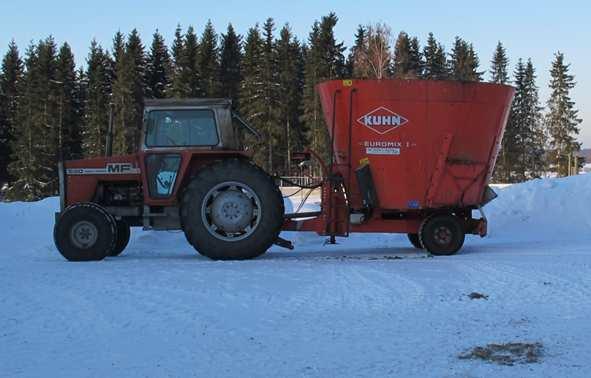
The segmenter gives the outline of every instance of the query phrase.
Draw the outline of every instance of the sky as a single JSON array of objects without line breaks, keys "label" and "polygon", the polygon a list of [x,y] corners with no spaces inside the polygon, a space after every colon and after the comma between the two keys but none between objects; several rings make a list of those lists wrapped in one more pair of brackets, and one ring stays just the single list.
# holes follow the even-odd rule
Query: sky
[{"label": "sky", "polygon": [[96,1],[46,0],[13,1],[2,0],[0,4],[0,54],[4,54],[11,39],[15,40],[23,53],[29,43],[53,35],[58,43],[68,42],[72,47],[79,64],[84,64],[90,42],[94,38],[105,47],[110,47],[114,33],[119,30],[125,33],[136,27],[146,43],[150,43],[152,34],[157,28],[171,42],[177,24],[193,25],[199,33],[209,18],[218,32],[224,32],[230,21],[241,35],[257,22],[262,24],[267,17],[273,17],[278,27],[288,22],[300,40],[306,40],[313,22],[329,12],[335,12],[339,18],[335,31],[337,38],[351,47],[357,25],[379,22],[387,23],[395,34],[403,30],[424,42],[430,32],[450,50],[455,36],[459,36],[473,43],[481,62],[481,70],[488,71],[495,46],[501,40],[507,49],[512,71],[518,58],[531,58],[537,72],[541,98],[544,104],[549,94],[547,86],[551,61],[557,50],[563,52],[577,83],[572,95],[583,121],[579,138],[585,148],[591,148],[591,72],[585,68],[591,60],[591,2],[581,0],[545,1],[504,0],[488,1],[451,0],[447,1],[425,0],[417,1],[377,0],[371,1],[329,0],[267,1],[261,0],[239,1],[234,0],[214,1],[183,0],[167,1],[145,0],[141,1],[111,0]]}]

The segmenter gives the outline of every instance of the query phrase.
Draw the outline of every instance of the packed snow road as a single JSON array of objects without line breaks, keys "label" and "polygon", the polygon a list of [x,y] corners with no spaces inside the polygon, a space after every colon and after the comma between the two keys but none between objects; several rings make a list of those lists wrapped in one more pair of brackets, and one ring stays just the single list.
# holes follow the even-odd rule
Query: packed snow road
[{"label": "packed snow road", "polygon": [[[500,197],[487,207],[491,231],[486,239],[470,238],[457,256],[432,258],[411,248],[404,235],[355,235],[334,245],[323,245],[324,239],[310,234],[285,233],[284,237],[293,240],[297,250],[288,252],[275,248],[258,260],[239,262],[214,262],[198,256],[179,233],[135,232],[130,246],[122,256],[93,263],[67,263],[55,250],[51,236],[56,199],[32,203],[0,204],[0,376],[15,377],[57,376],[64,377],[142,376],[201,377],[236,376],[262,377],[419,376],[587,376],[591,363],[591,175],[559,180],[534,181],[500,190]],[[539,363],[502,366],[475,360],[460,360],[457,355],[470,348],[495,342],[542,342],[545,351]],[[486,294],[487,299],[469,299],[471,292]]]}]

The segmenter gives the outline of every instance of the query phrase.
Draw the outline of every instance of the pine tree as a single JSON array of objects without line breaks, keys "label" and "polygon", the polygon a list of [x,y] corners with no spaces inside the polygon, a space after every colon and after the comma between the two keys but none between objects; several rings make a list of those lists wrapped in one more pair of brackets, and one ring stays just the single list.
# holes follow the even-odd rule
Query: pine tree
[{"label": "pine tree", "polygon": [[394,52],[393,73],[396,78],[412,79],[421,77],[424,64],[419,42],[417,37],[410,38],[407,33],[401,32],[398,37],[395,46]]},{"label": "pine tree", "polygon": [[463,81],[481,81],[482,72],[478,72],[479,62],[478,57],[474,50],[472,45],[460,38],[456,36],[450,59],[451,76],[454,80]]},{"label": "pine tree", "polygon": [[531,178],[541,177],[545,170],[545,163],[544,159],[546,138],[542,128],[541,108],[539,104],[538,88],[535,83],[535,70],[530,59],[525,65],[519,58],[515,72],[514,84],[516,91],[503,141],[499,162],[495,175],[497,180],[504,182],[521,182]]},{"label": "pine tree", "polygon": [[285,174],[290,174],[291,166],[291,153],[295,148],[302,149],[305,142],[304,135],[299,118],[302,97],[303,81],[303,56],[301,47],[299,41],[294,37],[288,24],[287,24],[280,30],[280,37],[277,43],[277,65],[279,86],[280,90],[278,94],[279,125],[283,125],[284,129],[279,140],[279,144],[276,149],[283,161],[283,170]]},{"label": "pine tree", "polygon": [[87,60],[86,83],[84,90],[85,93],[84,116],[82,139],[83,152],[86,157],[94,157],[104,155],[105,151],[105,143],[110,109],[109,108],[112,80],[109,70],[111,63],[110,57],[94,39],[91,43],[90,50]]},{"label": "pine tree", "polygon": [[114,119],[113,134],[113,153],[118,154],[130,153],[137,150],[139,146],[140,131],[142,127],[143,102],[147,89],[146,83],[148,74],[146,67],[146,58],[143,45],[138,32],[135,28],[130,34],[125,45],[125,50],[118,63],[115,73],[116,78],[113,84],[112,98]]},{"label": "pine tree", "polygon": [[167,92],[169,97],[185,97],[182,95],[186,92],[185,85],[183,81],[183,70],[184,48],[184,38],[180,24],[178,24],[175,33],[175,37],[171,49],[171,55],[172,71],[170,87]]},{"label": "pine tree", "polygon": [[499,41],[496,47],[491,63],[491,68],[490,72],[491,76],[491,82],[499,84],[506,84],[509,82],[508,69],[508,65],[509,61],[507,57],[505,48],[500,41]]},{"label": "pine tree", "polygon": [[210,19],[206,24],[199,47],[198,66],[198,70],[201,76],[201,92],[204,97],[217,97],[219,94],[219,63],[219,57],[218,38]]},{"label": "pine tree", "polygon": [[403,31],[400,32],[395,44],[394,54],[393,71],[395,78],[406,78],[410,70],[411,64],[411,56],[410,45],[411,43],[409,35]]},{"label": "pine tree", "polygon": [[542,108],[539,103],[539,97],[538,88],[535,82],[536,79],[535,70],[531,60],[529,58],[524,71],[524,89],[525,93],[524,100],[524,104],[523,119],[525,123],[524,128],[528,131],[525,140],[524,156],[523,154],[525,170],[522,175],[526,178],[538,178],[543,176],[547,167],[545,157],[545,153],[547,137],[543,127],[542,116]]},{"label": "pine tree", "polygon": [[127,53],[124,49],[121,53],[114,71],[115,78],[112,85],[112,93],[111,100],[108,112],[113,112],[113,153],[117,155],[129,153],[129,129],[133,127],[134,90],[133,71],[133,63],[131,55]]},{"label": "pine tree", "polygon": [[409,60],[408,75],[413,78],[418,78],[422,77],[424,64],[419,41],[417,37],[410,38],[409,53]]},{"label": "pine tree", "polygon": [[283,165],[276,162],[282,159],[277,148],[282,134],[282,129],[279,118],[279,98],[281,89],[279,86],[279,80],[277,67],[278,63],[278,58],[273,33],[275,29],[273,18],[268,18],[263,26],[263,67],[262,71],[263,89],[263,101],[265,105],[263,111],[264,125],[262,131],[265,137],[267,157],[267,167],[269,172],[275,172],[276,165],[281,166]]},{"label": "pine tree", "polygon": [[333,12],[322,18],[320,22],[315,22],[310,33],[306,53],[304,95],[303,102],[304,106],[303,119],[309,131],[309,146],[328,162],[331,158],[331,148],[328,130],[323,118],[317,94],[314,86],[322,81],[342,78],[345,73],[344,50],[343,43],[337,43],[334,34],[334,28],[338,21],[337,17]]},{"label": "pine tree", "polygon": [[74,56],[69,45],[65,42],[61,47],[57,58],[56,83],[58,84],[59,98],[59,113],[58,138],[57,145],[60,150],[59,155],[61,159],[68,160],[81,156],[81,133],[80,104],[78,84]]},{"label": "pine tree", "polygon": [[570,92],[575,86],[574,76],[569,74],[570,64],[564,63],[564,53],[557,52],[550,71],[551,77],[549,87],[552,91],[549,99],[547,103],[548,112],[545,118],[545,126],[548,131],[550,138],[550,150],[551,148],[550,160],[554,167],[558,175],[563,176],[569,174],[568,160],[570,155],[580,150],[580,144],[576,140],[576,136],[579,132],[579,125],[582,121],[578,116],[578,110],[575,109],[575,104],[570,96]]},{"label": "pine tree", "polygon": [[170,81],[171,65],[169,51],[162,36],[157,30],[153,35],[153,39],[146,66],[146,97],[151,98],[162,98],[166,97],[166,93],[170,85]]},{"label": "pine tree", "polygon": [[183,53],[181,59],[181,74],[179,78],[180,83],[179,84],[180,91],[176,94],[176,97],[200,97],[203,93],[201,86],[201,79],[198,62],[199,60],[199,46],[197,37],[192,26],[190,26],[184,36],[183,49]]},{"label": "pine tree", "polygon": [[11,151],[10,146],[13,142],[13,138],[16,126],[16,115],[18,95],[18,90],[23,74],[23,64],[16,44],[13,39],[8,46],[8,50],[3,59],[0,74],[0,191],[2,190],[3,184],[9,181],[8,166],[11,161]]},{"label": "pine tree", "polygon": [[366,70],[361,67],[357,62],[362,62],[367,53],[367,31],[364,25],[359,25],[356,32],[355,37],[355,41],[353,46],[350,50],[349,55],[347,59],[347,76],[357,79],[364,79]]},{"label": "pine tree", "polygon": [[222,34],[220,69],[220,96],[232,99],[233,109],[239,109],[239,95],[241,76],[242,45],[241,36],[237,35],[232,25],[229,23],[226,34]]},{"label": "pine tree", "polygon": [[201,84],[201,80],[198,63],[199,55],[199,43],[193,27],[189,26],[186,33],[183,36],[179,25],[175,33],[175,38],[172,49],[173,67],[173,72],[172,87],[170,93],[170,97],[181,98],[193,98],[202,96]]},{"label": "pine tree", "polygon": [[525,150],[524,145],[525,136],[523,111],[525,102],[525,67],[521,58],[519,59],[515,69],[513,84],[516,90],[514,99],[512,103],[496,168],[495,177],[497,182],[510,183],[522,181],[524,179],[519,173],[525,171],[522,157]]},{"label": "pine tree", "polygon": [[424,64],[424,68],[422,77],[426,79],[437,80],[444,80],[449,77],[449,73],[445,50],[442,44],[441,44],[434,38],[433,33],[429,33],[427,44],[423,50]]},{"label": "pine tree", "polygon": [[116,78],[115,73],[117,65],[119,64],[125,53],[125,35],[121,31],[117,31],[113,39],[112,56],[112,63],[113,79],[114,81]]},{"label": "pine tree", "polygon": [[24,75],[17,88],[19,96],[15,117],[15,125],[13,137],[10,144],[12,162],[7,166],[12,180],[7,196],[11,199],[22,200],[34,200],[41,197],[44,183],[37,180],[41,173],[41,158],[36,153],[36,145],[38,141],[38,135],[34,129],[39,129],[39,115],[40,111],[36,89],[39,74],[37,69],[39,58],[37,45],[30,44],[25,53],[24,66]]},{"label": "pine tree", "polygon": [[[266,108],[264,101],[265,90],[263,80],[264,44],[258,24],[248,30],[245,42],[241,69],[243,78],[240,85],[240,113],[243,119],[256,129],[260,131],[265,127],[264,113]],[[263,140],[254,140],[247,135],[247,142],[253,145],[253,158],[260,166],[266,166],[266,149]]]},{"label": "pine tree", "polygon": [[54,38],[50,37],[34,46],[30,46],[27,52],[25,64],[26,70],[23,79],[23,87],[19,90],[23,97],[19,99],[16,115],[18,126],[15,130],[15,136],[11,148],[14,160],[9,167],[10,173],[14,180],[8,194],[12,198],[27,200],[33,200],[48,195],[54,194],[57,188],[57,166],[58,150],[56,142],[57,138],[59,118],[58,106],[59,91],[56,85],[56,47]]},{"label": "pine tree", "polygon": [[113,70],[121,60],[121,59],[125,53],[125,36],[119,29],[113,38],[113,48],[112,52],[113,58]]}]

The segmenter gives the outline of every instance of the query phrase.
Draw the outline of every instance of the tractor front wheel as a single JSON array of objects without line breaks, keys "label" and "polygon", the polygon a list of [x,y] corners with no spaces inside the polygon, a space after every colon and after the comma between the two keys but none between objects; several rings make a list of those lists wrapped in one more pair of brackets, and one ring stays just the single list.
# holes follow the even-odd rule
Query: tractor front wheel
[{"label": "tractor front wheel", "polygon": [[54,241],[57,248],[64,258],[70,261],[86,261],[101,260],[110,255],[116,243],[117,237],[117,229],[116,222],[112,216],[104,209],[98,205],[93,203],[81,203],[70,206],[61,214],[54,227]]},{"label": "tractor front wheel", "polygon": [[422,223],[419,232],[420,244],[429,252],[434,255],[453,255],[462,248],[465,238],[465,231],[462,221],[456,216],[449,214],[437,214],[426,218]]},{"label": "tractor front wheel", "polygon": [[281,193],[271,177],[260,168],[247,161],[236,159],[229,159],[209,166],[201,170],[188,185],[182,197],[181,218],[184,232],[188,240],[200,254],[215,260],[238,260],[254,258],[264,253],[277,239],[283,223],[284,207]]}]

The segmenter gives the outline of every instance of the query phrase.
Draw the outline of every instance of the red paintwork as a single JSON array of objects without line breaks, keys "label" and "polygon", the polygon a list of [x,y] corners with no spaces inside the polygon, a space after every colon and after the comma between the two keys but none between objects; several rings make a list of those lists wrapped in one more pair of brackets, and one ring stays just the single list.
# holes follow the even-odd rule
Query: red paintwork
[{"label": "red paintwork", "polygon": [[[492,174],[515,90],[509,86],[480,83],[464,83],[452,81],[394,80],[340,80],[321,83],[317,87],[329,134],[334,137],[334,164],[331,173],[342,176],[352,209],[363,207],[354,171],[367,162],[370,166],[379,201],[379,208],[374,211],[372,219],[360,225],[347,224],[349,219],[331,216],[341,205],[333,203],[345,201],[343,196],[330,190],[323,190],[323,214],[320,221],[286,222],[285,229],[306,229],[329,235],[345,235],[349,232],[417,232],[424,209],[445,208],[467,209],[481,204],[484,191]],[[408,217],[404,220],[383,220],[381,214],[384,210],[394,210],[406,213]],[[393,114],[402,116],[400,126],[393,128],[387,126],[375,126],[375,122],[392,123],[396,120],[381,117]],[[386,145],[380,154],[368,154],[368,147]],[[366,114],[380,116],[369,120],[371,128],[363,124]],[[478,227],[485,232],[486,226],[484,220]]]},{"label": "red paintwork", "polygon": [[[250,157],[244,151],[232,151],[193,149],[161,149],[150,151],[141,151],[136,154],[68,161],[64,164],[66,168],[104,168],[107,163],[132,163],[134,167],[140,167],[140,174],[115,175],[111,174],[99,175],[67,175],[67,190],[66,205],[93,200],[98,182],[129,182],[136,181],[142,183],[145,204],[152,206],[176,206],[178,202],[178,192],[192,175],[202,166],[223,158],[234,157]],[[151,198],[148,191],[145,162],[146,156],[152,154],[181,154],[181,164],[172,195],[168,198],[164,199],[159,198],[155,199]]]}]

